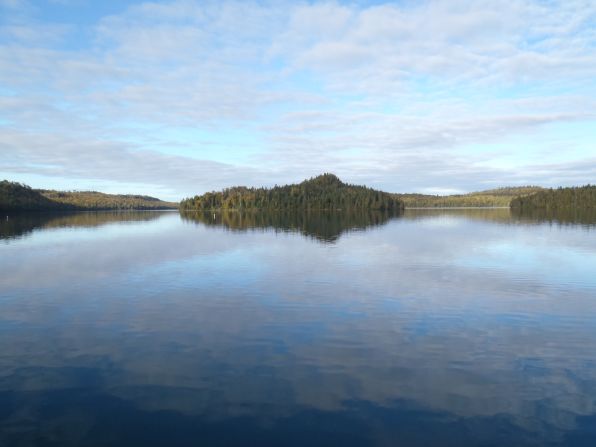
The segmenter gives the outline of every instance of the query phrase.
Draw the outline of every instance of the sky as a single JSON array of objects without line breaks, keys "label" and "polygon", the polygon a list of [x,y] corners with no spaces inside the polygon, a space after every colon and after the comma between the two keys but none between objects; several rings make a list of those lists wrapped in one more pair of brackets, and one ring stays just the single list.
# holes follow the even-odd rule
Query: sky
[{"label": "sky", "polygon": [[146,194],[172,200],[236,185],[267,186],[297,182],[324,172],[336,173],[342,180],[394,192],[459,193],[512,185],[569,186],[596,182],[596,3],[592,0],[396,1],[166,1],[0,0],[0,177],[40,188]]}]

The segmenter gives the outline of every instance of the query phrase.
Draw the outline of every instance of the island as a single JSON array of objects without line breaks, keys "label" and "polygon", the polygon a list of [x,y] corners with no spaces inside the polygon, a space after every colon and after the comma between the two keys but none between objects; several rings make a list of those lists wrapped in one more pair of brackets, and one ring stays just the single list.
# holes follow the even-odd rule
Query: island
[{"label": "island", "polygon": [[2,180],[0,184],[0,211],[79,211],[102,210],[153,210],[178,209],[177,203],[163,201],[153,197],[141,195],[121,195],[101,193],[96,191],[59,191],[40,189],[34,189],[24,184]]},{"label": "island", "polygon": [[293,210],[297,209],[306,210],[361,210],[398,211],[404,209],[404,203],[396,195],[373,189],[365,186],[348,184],[343,182],[334,174],[326,173],[295,184],[265,188],[255,188],[240,186],[228,188],[218,192],[210,192],[180,201],[180,207],[182,211],[237,210]]}]

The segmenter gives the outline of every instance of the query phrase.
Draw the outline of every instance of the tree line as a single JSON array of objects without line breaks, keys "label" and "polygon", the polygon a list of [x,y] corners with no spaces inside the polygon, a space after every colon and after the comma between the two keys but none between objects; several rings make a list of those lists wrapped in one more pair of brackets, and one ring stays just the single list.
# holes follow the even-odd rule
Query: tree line
[{"label": "tree line", "polygon": [[413,208],[421,207],[425,208],[430,207],[506,207],[510,206],[511,200],[519,196],[524,196],[532,194],[542,190],[543,188],[536,186],[523,186],[519,187],[506,187],[464,194],[459,194],[442,196],[438,195],[414,194],[397,194],[398,198],[402,200],[406,207]]},{"label": "tree line", "polygon": [[333,174],[327,173],[296,184],[263,188],[233,187],[217,192],[210,192],[183,200],[180,204],[180,210],[249,210],[253,209],[282,210],[300,209],[311,210],[348,210],[365,209],[385,211],[394,211],[403,209],[403,203],[397,196],[363,186],[346,184]]},{"label": "tree line", "polygon": [[518,210],[543,210],[550,211],[582,209],[596,209],[596,185],[587,185],[579,187],[562,187],[555,189],[545,189],[529,196],[517,197],[511,201],[511,208]]}]

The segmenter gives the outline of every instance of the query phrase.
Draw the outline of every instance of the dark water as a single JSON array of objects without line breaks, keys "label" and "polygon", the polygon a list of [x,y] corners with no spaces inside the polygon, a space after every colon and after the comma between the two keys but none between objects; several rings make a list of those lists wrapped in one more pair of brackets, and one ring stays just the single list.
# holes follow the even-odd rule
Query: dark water
[{"label": "dark water", "polygon": [[181,216],[174,212],[106,213],[12,216],[0,223],[0,446],[104,446],[253,445],[506,446],[545,445],[596,446],[596,220],[589,216],[512,216],[507,209],[490,210],[412,210],[399,217],[380,214],[206,214]]}]

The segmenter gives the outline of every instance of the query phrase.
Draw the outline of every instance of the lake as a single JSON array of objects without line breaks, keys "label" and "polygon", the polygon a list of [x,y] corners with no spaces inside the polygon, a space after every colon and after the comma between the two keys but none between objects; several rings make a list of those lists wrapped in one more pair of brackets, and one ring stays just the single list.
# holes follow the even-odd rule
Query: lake
[{"label": "lake", "polygon": [[0,225],[0,446],[180,446],[184,445],[405,446],[596,446],[596,220],[591,216],[513,216],[508,209],[409,210],[398,216],[375,213],[219,213],[179,215],[176,211],[3,216]]}]

